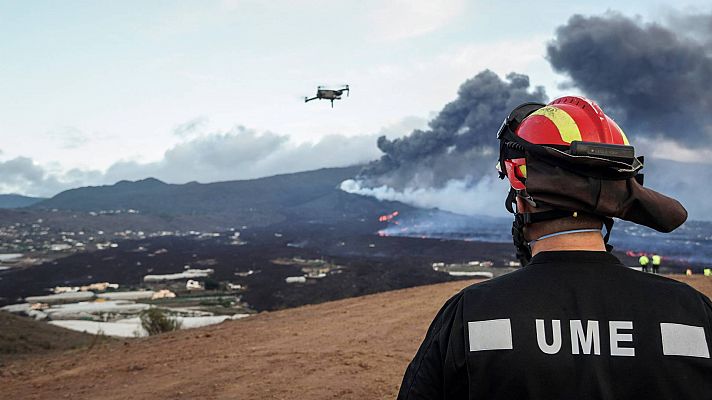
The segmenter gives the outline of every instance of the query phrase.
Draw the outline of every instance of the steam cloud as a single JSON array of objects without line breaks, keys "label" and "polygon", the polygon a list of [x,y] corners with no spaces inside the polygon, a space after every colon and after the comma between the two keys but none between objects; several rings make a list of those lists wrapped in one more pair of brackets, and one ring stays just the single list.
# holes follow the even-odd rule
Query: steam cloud
[{"label": "steam cloud", "polygon": [[405,202],[423,208],[439,208],[446,204],[449,211],[461,214],[478,214],[482,215],[491,214],[493,210],[498,210],[502,208],[502,194],[508,190],[507,184],[494,177],[484,177],[476,182],[465,180],[450,180],[441,187],[437,188],[409,188],[399,191],[385,185],[372,188],[362,186],[361,182],[353,179],[344,181],[340,186],[341,190],[351,193],[375,197],[382,200]]}]

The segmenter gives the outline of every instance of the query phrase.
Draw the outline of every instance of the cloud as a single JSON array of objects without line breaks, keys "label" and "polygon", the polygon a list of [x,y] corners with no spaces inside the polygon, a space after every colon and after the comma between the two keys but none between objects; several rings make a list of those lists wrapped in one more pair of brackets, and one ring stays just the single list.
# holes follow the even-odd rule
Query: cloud
[{"label": "cloud", "polygon": [[206,116],[199,116],[178,125],[173,129],[173,134],[177,136],[182,138],[191,137],[195,135],[200,133],[207,124],[209,120]]},{"label": "cloud", "polygon": [[651,158],[675,161],[683,163],[689,163],[712,164],[712,146],[699,146],[696,148],[687,147],[683,144],[670,138],[660,136],[654,137],[648,137],[642,136],[636,138],[635,143],[636,153],[644,155],[649,159]]},{"label": "cloud", "polygon": [[58,191],[83,183],[86,177],[84,174],[79,174],[77,170],[65,175],[52,173],[46,168],[37,164],[31,159],[27,157],[17,157],[12,159],[4,161],[0,161],[0,193],[18,193],[35,196],[49,196],[54,194]]},{"label": "cloud", "polygon": [[62,149],[75,149],[83,146],[89,142],[89,136],[83,131],[76,127],[68,126],[49,131],[46,135],[50,138],[49,139],[57,143]]},{"label": "cloud", "polygon": [[473,43],[469,43],[451,48],[439,55],[434,62],[438,68],[448,67],[455,71],[468,71],[468,75],[477,70],[489,69],[503,76],[512,70],[534,72],[534,69],[540,75],[544,75],[543,67],[548,68],[545,58],[546,50],[545,43],[549,37],[544,35],[534,35],[526,38],[518,38],[514,40],[505,39]]},{"label": "cloud", "polygon": [[400,120],[385,126],[378,132],[378,135],[393,138],[404,136],[417,129],[423,129],[427,128],[428,120],[424,118],[415,116],[409,116],[401,119]]},{"label": "cloud", "polygon": [[32,195],[51,196],[63,190],[86,185],[111,184],[124,179],[135,180],[154,177],[170,183],[183,183],[191,181],[208,182],[254,178],[321,168],[364,164],[377,158],[379,153],[375,145],[376,135],[366,135],[350,137],[339,135],[328,135],[315,142],[296,143],[289,136],[266,132],[259,133],[239,125],[229,131],[203,135],[178,144],[167,150],[161,159],[153,162],[121,161],[114,163],[105,171],[74,169],[67,171],[56,171],[52,167],[38,164],[26,156],[0,162],[0,193],[14,192]]},{"label": "cloud", "polygon": [[122,179],[140,179],[150,176],[172,183],[182,183],[190,181],[210,182],[223,180],[248,179],[278,174],[328,167],[334,167],[361,164],[377,158],[378,152],[374,144],[376,135],[367,135],[348,137],[337,135],[328,135],[315,142],[295,143],[289,136],[266,132],[261,133],[239,126],[225,132],[204,135],[176,145],[165,152],[163,157],[158,161],[146,163],[131,161],[123,161],[113,164],[105,173],[104,180],[110,182]]},{"label": "cloud", "polygon": [[379,7],[371,12],[370,21],[378,38],[388,40],[398,40],[421,36],[434,31],[444,26],[452,20],[463,13],[466,4],[465,0],[447,0],[438,2],[423,0],[393,0],[377,3]]}]

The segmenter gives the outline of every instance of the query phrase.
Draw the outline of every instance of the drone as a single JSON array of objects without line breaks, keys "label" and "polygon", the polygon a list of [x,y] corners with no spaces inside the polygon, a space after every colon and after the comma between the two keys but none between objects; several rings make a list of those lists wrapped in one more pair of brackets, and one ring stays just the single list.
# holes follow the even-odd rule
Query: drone
[{"label": "drone", "polygon": [[349,97],[349,85],[343,85],[343,87],[339,89],[325,89],[324,86],[318,86],[316,96],[311,98],[305,97],[305,103],[317,99],[323,99],[330,100],[332,108],[334,100],[340,100],[344,91]]}]

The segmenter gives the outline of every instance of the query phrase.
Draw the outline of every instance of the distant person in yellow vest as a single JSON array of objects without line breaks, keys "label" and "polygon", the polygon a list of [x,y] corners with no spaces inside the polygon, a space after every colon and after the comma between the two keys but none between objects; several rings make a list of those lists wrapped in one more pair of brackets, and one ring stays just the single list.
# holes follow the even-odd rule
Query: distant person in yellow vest
[{"label": "distant person in yellow vest", "polygon": [[650,261],[648,257],[646,255],[642,255],[639,259],[639,263],[641,267],[641,271],[644,272],[648,272],[648,265]]},{"label": "distant person in yellow vest", "polygon": [[652,271],[654,274],[658,274],[658,272],[662,259],[662,257],[656,254],[653,254],[652,257]]}]

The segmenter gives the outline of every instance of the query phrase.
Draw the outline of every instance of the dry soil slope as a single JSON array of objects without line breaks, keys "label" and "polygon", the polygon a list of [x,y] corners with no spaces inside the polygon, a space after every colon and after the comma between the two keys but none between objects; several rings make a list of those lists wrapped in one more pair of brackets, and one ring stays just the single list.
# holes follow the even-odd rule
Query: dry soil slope
[{"label": "dry soil slope", "polygon": [[0,311],[0,366],[2,361],[17,357],[22,355],[79,348],[95,345],[100,341],[104,341],[109,339],[65,329],[8,313]]},{"label": "dry soil slope", "polygon": [[[94,398],[99,394],[106,399],[158,399],[191,398],[218,399],[322,399],[326,398],[359,399],[393,398],[397,392],[404,369],[416,350],[432,317],[443,302],[472,281],[459,281],[389,292],[286,310],[261,314],[244,320],[228,322],[217,326],[168,334],[150,338],[95,346],[90,350],[68,352],[58,356],[42,356],[12,362],[0,371],[0,387],[5,398]],[[712,278],[684,278],[691,284],[712,295]]]}]

